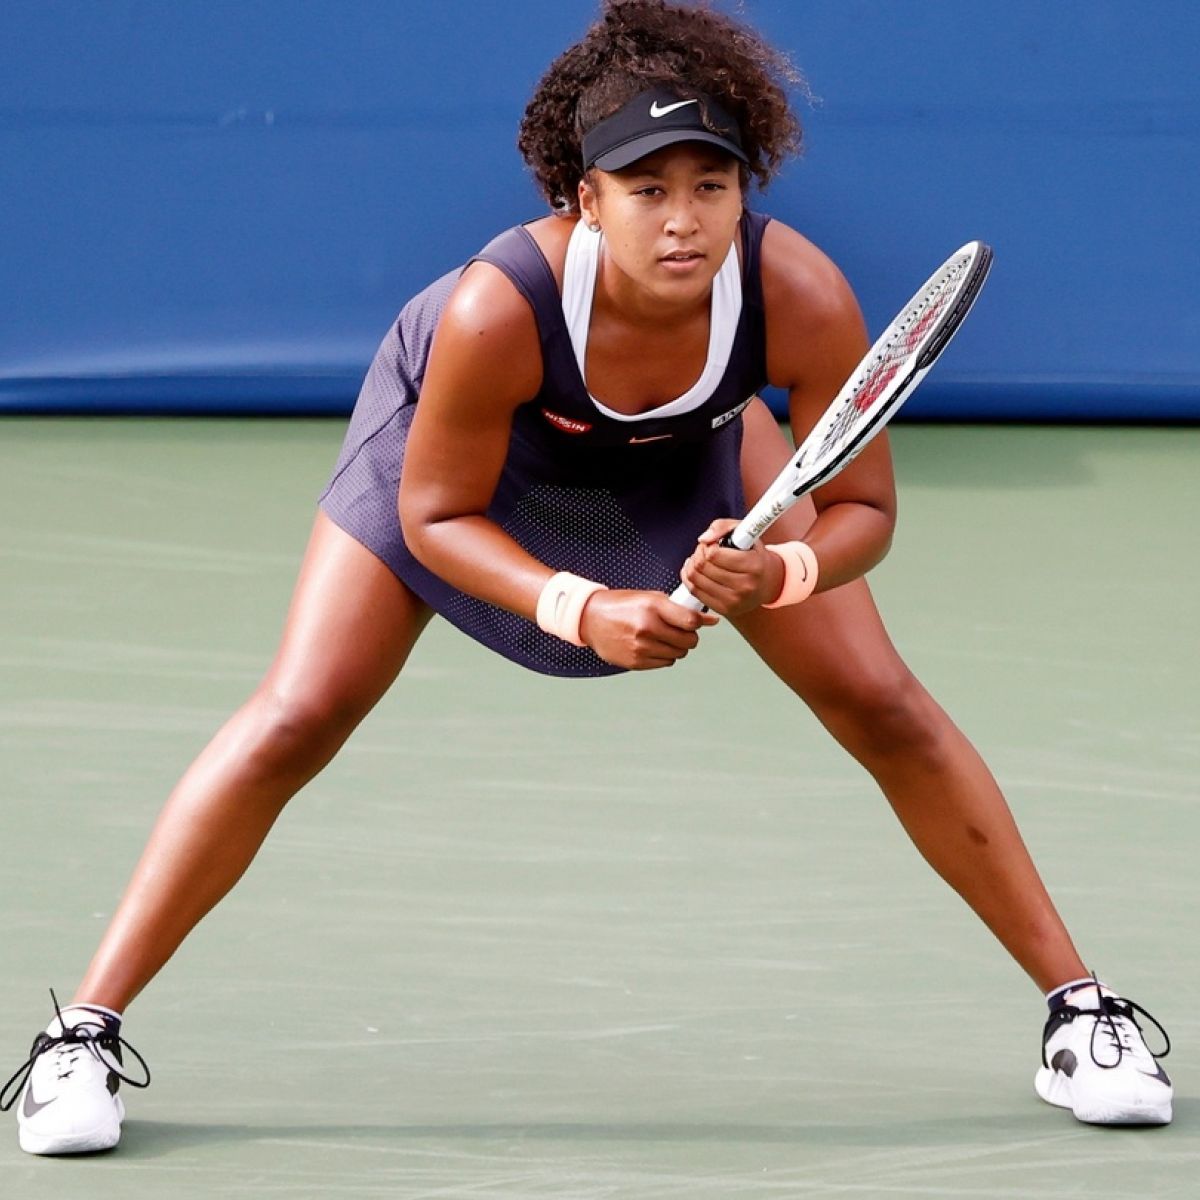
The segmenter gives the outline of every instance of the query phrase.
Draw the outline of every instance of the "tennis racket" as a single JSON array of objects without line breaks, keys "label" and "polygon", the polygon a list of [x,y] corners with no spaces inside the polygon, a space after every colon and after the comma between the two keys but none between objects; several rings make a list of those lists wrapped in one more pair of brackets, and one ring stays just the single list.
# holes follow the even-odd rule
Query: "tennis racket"
[{"label": "tennis racket", "polygon": [[[989,273],[993,256],[989,245],[973,240],[954,253],[938,268],[872,346],[786,466],[757,503],[722,543],[741,549],[750,549],[758,537],[799,499],[843,471],[884,426],[923,379],[969,313]],[[672,601],[699,612],[705,607],[681,584],[671,596]]]}]

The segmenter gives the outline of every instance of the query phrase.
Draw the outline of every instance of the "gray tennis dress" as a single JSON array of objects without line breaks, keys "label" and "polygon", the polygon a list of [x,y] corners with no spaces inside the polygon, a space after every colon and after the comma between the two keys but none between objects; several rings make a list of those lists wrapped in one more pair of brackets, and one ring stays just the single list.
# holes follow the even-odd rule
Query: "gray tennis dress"
[{"label": "gray tennis dress", "polygon": [[[514,413],[507,459],[487,516],[545,565],[619,588],[672,591],[700,532],[715,518],[741,515],[745,508],[740,469],[741,411],[766,381],[764,320],[760,268],[761,237],[769,218],[747,212],[741,221],[741,268],[734,249],[715,282],[708,365],[697,384],[682,398],[635,418],[606,409],[587,393],[581,368],[600,238],[581,223],[572,237],[562,295],[550,266],[523,225],[499,235],[475,258],[501,269],[531,306],[535,315],[544,362],[541,392]],[[531,621],[455,589],[417,561],[406,546],[396,508],[407,435],[419,396],[434,329],[462,269],[438,280],[407,304],[381,345],[363,384],[332,479],[319,502],[328,517],[379,557],[408,587],[455,626],[512,661],[545,674],[576,677],[619,673],[587,647],[577,647],[542,631]]]}]

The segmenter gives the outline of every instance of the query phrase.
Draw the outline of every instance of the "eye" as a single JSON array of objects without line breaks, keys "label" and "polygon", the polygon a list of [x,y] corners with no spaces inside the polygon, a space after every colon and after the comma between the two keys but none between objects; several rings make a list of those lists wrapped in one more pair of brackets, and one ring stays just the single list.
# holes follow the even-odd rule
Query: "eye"
[{"label": "eye", "polygon": [[663,189],[657,185],[647,185],[647,186],[636,190],[634,194],[639,196],[652,197],[662,194]]}]

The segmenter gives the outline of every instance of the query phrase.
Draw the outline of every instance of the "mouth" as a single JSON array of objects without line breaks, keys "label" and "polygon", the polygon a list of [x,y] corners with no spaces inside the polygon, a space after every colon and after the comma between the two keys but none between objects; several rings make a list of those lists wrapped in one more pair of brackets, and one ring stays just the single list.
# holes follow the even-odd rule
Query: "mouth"
[{"label": "mouth", "polygon": [[659,258],[659,264],[672,273],[687,273],[697,269],[705,260],[705,255],[698,251],[678,250]]}]

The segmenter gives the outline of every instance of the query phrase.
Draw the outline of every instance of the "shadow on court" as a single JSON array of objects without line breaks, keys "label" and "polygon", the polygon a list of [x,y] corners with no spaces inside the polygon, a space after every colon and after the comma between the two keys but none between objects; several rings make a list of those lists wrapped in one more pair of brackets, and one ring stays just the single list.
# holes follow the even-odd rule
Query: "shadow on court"
[{"label": "shadow on court", "polygon": [[[876,1123],[774,1124],[703,1122],[595,1122],[388,1124],[265,1125],[188,1123],[148,1120],[128,1121],[124,1128],[120,1157],[154,1158],[183,1149],[279,1142],[310,1146],[314,1143],[392,1145],[411,1142],[425,1145],[553,1143],[581,1146],[600,1143],[738,1145],[883,1148],[904,1147],[1005,1146],[1053,1141],[1064,1135],[1172,1137],[1171,1127],[1083,1127],[1065,1111],[1058,1115],[1033,1104],[1027,1112],[989,1120],[983,1128],[978,1114]],[[1194,1125],[1200,1101],[1178,1101],[1173,1129]]]}]

